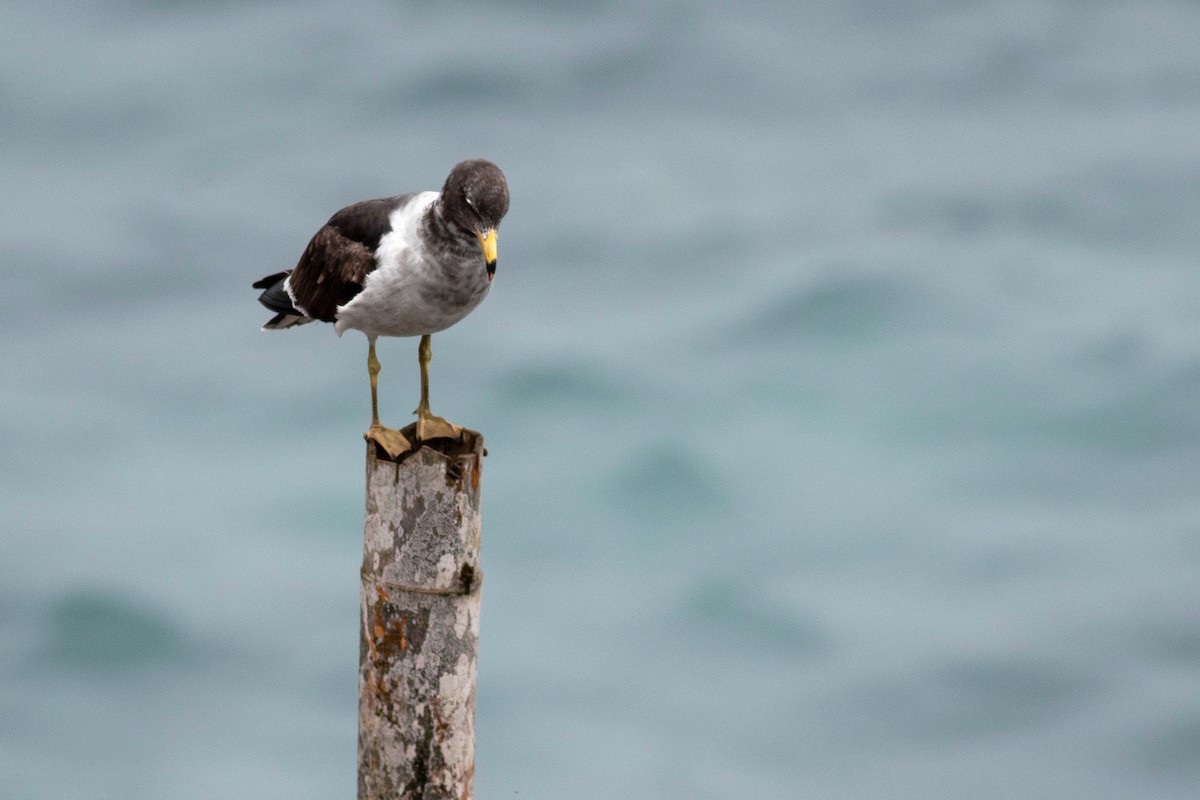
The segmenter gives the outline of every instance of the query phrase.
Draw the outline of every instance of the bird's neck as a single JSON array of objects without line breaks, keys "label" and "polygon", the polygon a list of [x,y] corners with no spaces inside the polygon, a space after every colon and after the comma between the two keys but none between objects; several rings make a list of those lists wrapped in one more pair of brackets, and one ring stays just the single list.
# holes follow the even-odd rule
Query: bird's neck
[{"label": "bird's neck", "polygon": [[456,252],[463,254],[467,254],[478,251],[479,246],[474,234],[451,222],[445,216],[442,198],[440,197],[430,204],[421,222],[422,232],[426,241],[435,241],[443,243]]}]

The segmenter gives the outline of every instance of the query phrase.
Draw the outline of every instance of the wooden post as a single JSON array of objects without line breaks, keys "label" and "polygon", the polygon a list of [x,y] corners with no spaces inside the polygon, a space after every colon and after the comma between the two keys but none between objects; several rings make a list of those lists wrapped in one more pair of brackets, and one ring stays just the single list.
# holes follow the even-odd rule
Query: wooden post
[{"label": "wooden post", "polygon": [[[443,439],[430,441],[394,461],[368,440],[365,538],[361,602],[359,753],[358,800],[440,799],[470,800],[474,765],[477,650],[482,572],[479,565],[480,527],[480,479],[484,451],[482,435],[465,430],[461,442]],[[415,442],[411,425],[402,432]]]}]

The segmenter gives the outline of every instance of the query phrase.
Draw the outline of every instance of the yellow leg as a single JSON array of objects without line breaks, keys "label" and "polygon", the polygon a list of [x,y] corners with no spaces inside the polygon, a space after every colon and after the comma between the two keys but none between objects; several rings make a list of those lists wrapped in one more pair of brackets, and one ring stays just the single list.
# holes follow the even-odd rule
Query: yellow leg
[{"label": "yellow leg", "polygon": [[414,412],[419,418],[427,418],[432,416],[429,405],[429,366],[432,357],[431,348],[431,336],[427,334],[421,337],[418,350],[420,370],[420,399],[418,407]]},{"label": "yellow leg", "polygon": [[377,394],[378,390],[378,377],[381,367],[376,355],[375,346],[375,340],[372,336],[369,341],[368,367],[371,389],[372,421],[368,432],[363,435],[369,441],[374,441],[393,458],[397,458],[402,454],[412,449],[412,445],[405,436],[398,431],[382,426],[379,419]]},{"label": "yellow leg", "polygon": [[429,405],[429,364],[432,358],[431,345],[431,336],[427,334],[421,337],[418,349],[421,381],[421,393],[418,408],[413,412],[418,416],[416,432],[418,440],[426,440],[436,438],[453,438],[457,439],[461,437],[462,428],[432,414]]},{"label": "yellow leg", "polygon": [[378,376],[381,366],[376,356],[375,343],[372,338],[369,345],[368,368],[370,378],[371,394],[372,418],[371,428],[375,428],[380,427],[377,396],[378,386]]}]

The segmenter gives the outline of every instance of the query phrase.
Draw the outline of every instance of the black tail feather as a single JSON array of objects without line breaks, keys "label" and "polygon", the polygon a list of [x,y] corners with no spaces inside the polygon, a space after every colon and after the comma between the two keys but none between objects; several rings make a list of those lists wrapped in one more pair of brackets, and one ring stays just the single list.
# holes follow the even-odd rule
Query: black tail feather
[{"label": "black tail feather", "polygon": [[255,282],[251,287],[257,289],[267,289],[278,283],[282,283],[290,273],[290,269],[263,278]]},{"label": "black tail feather", "polygon": [[303,316],[302,312],[295,308],[285,288],[284,283],[290,272],[282,272],[262,279],[253,284],[253,288],[264,289],[259,298],[259,302],[271,311]]},{"label": "black tail feather", "polygon": [[284,271],[264,278],[254,283],[252,288],[263,290],[258,301],[268,309],[278,313],[263,326],[263,330],[284,329],[313,321],[295,307],[283,284],[291,271]]}]

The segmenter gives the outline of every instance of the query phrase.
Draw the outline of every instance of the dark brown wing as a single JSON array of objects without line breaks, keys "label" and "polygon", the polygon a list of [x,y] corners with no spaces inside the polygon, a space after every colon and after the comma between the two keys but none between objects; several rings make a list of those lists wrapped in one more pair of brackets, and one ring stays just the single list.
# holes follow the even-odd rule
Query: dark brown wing
[{"label": "dark brown wing", "polygon": [[311,318],[331,322],[335,321],[337,307],[348,302],[361,291],[365,277],[376,265],[374,253],[363,244],[346,238],[327,224],[312,238],[290,277],[289,286],[295,306]]},{"label": "dark brown wing", "polygon": [[390,213],[410,199],[412,195],[393,197],[361,202],[339,210],[314,236],[291,274],[289,286],[296,305],[309,317],[329,322],[335,321],[337,307],[348,302],[361,291],[367,274],[376,268],[375,252],[381,239],[390,229]]}]

